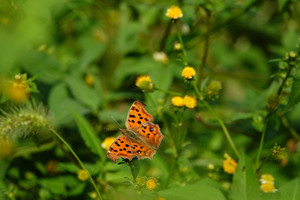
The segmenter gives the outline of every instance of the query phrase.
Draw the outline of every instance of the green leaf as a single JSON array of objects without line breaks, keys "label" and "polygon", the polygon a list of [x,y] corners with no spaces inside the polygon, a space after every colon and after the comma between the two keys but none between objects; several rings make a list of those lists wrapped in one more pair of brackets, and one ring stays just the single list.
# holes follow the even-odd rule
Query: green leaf
[{"label": "green leaf", "polygon": [[278,0],[278,11],[281,12],[284,7],[288,1],[289,0]]},{"label": "green leaf", "polygon": [[201,200],[225,200],[225,198],[221,191],[213,187],[205,185],[200,182],[192,185],[188,185],[183,187],[177,188],[173,188],[165,190],[160,191],[159,190],[158,195],[163,197],[169,200],[179,200],[177,199],[184,200],[196,200],[194,199]]},{"label": "green leaf", "polygon": [[0,180],[4,179],[8,166],[9,168],[10,162],[11,161],[5,160],[4,160],[0,159]]},{"label": "green leaf", "polygon": [[82,78],[78,77],[75,75],[70,75],[72,76],[68,76],[65,80],[69,87],[72,93],[75,97],[77,99],[85,104],[90,107],[91,110],[93,111],[97,110],[100,103],[100,98],[97,93],[97,92],[92,89],[92,88],[87,86]]},{"label": "green leaf", "polygon": [[8,199],[6,195],[4,194],[7,193],[8,193],[7,190],[5,183],[2,181],[0,181],[0,199],[3,200],[7,200]]},{"label": "green leaf", "polygon": [[278,189],[279,192],[281,196],[280,200],[299,200],[300,198],[300,179],[299,177],[285,184]]},{"label": "green leaf", "polygon": [[57,178],[50,178],[40,179],[39,182],[41,185],[43,187],[50,190],[53,194],[65,194],[66,192],[66,186],[64,181],[64,177],[61,176]]},{"label": "green leaf", "polygon": [[283,113],[285,112],[298,103],[299,103],[300,99],[300,77],[299,75],[295,77],[294,80],[292,87],[292,88],[288,102],[283,111]]},{"label": "green leaf", "polygon": [[89,147],[93,153],[97,154],[101,159],[103,162],[105,159],[104,152],[101,146],[101,141],[93,128],[84,117],[75,111],[73,110],[69,110],[70,112],[73,116],[79,128],[80,133],[87,147]]},{"label": "green leaf", "polygon": [[253,113],[244,113],[240,112],[242,113],[237,113],[232,116],[232,120],[234,121],[237,120],[248,119],[253,117]]},{"label": "green leaf", "polygon": [[240,199],[247,200],[256,200],[260,199],[261,192],[259,189],[259,182],[257,178],[254,170],[250,161],[248,157],[247,157],[243,154],[240,159],[238,163],[238,165],[233,177],[233,183],[232,181],[231,191],[229,195],[229,199],[236,200],[242,200]]}]

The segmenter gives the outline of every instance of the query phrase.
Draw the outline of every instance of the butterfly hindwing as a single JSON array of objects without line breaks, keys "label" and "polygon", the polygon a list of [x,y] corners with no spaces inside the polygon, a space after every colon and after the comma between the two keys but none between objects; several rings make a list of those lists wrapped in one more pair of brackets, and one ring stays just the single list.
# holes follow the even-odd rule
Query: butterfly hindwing
[{"label": "butterfly hindwing", "polygon": [[161,142],[164,137],[160,131],[160,129],[159,125],[155,124],[154,124],[151,122],[145,122],[141,127],[136,129],[137,132],[141,135],[140,139],[144,141],[146,143],[150,144],[153,148],[158,149]]},{"label": "butterfly hindwing", "polygon": [[120,158],[128,159],[130,160],[135,157],[134,153],[132,152],[131,145],[131,140],[125,135],[121,135],[113,142],[107,152],[107,157],[116,163],[117,159]]}]

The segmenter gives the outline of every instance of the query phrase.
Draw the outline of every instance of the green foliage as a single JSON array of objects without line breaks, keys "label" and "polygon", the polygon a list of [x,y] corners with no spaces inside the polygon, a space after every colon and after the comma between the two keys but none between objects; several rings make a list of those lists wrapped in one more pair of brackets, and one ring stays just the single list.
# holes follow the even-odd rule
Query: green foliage
[{"label": "green foliage", "polygon": [[299,103],[300,99],[300,77],[298,76],[297,75],[294,79],[293,84],[291,89],[291,93],[287,104],[284,109],[283,112],[287,111],[298,103]]}]

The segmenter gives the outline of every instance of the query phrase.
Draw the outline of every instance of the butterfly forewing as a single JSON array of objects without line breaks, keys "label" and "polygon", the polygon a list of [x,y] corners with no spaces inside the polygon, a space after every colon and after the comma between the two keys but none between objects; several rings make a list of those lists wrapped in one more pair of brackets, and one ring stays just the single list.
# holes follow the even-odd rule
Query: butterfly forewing
[{"label": "butterfly forewing", "polygon": [[125,125],[128,130],[133,129],[140,127],[143,123],[154,120],[153,116],[147,112],[145,108],[145,104],[140,101],[135,101],[131,107],[128,113]]}]

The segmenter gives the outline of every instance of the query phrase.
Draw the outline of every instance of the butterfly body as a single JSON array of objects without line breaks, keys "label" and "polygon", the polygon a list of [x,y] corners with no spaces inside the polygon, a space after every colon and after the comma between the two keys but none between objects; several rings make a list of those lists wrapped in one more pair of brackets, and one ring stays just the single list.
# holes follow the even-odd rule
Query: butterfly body
[{"label": "butterfly body", "polygon": [[149,158],[151,161],[157,149],[158,149],[162,139],[164,138],[160,131],[159,125],[151,123],[154,119],[152,115],[147,112],[145,108],[145,104],[140,101],[135,101],[129,110],[126,121],[126,129],[120,129],[123,134],[118,137],[112,144],[108,150],[107,155],[115,164],[118,158],[122,158],[130,160],[136,156],[139,159]]}]

